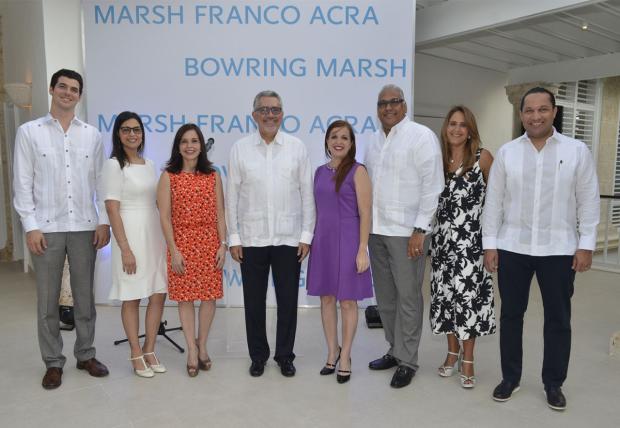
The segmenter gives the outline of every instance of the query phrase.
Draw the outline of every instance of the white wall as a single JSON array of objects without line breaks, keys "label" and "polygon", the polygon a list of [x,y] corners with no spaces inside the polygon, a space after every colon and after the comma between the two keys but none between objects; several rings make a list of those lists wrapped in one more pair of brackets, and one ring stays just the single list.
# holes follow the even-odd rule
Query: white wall
[{"label": "white wall", "polygon": [[5,70],[5,83],[32,83],[32,117],[37,117],[46,114],[49,108],[48,103],[48,86],[46,74],[46,56],[44,40],[44,26],[42,0],[10,0],[2,3],[0,11],[2,16],[4,64]]},{"label": "white wall", "polygon": [[[43,0],[43,8],[44,36],[46,59],[46,82],[49,82],[53,73],[62,68],[72,69],[83,75],[82,34],[80,0]],[[85,101],[84,98],[77,108],[77,115],[84,119]],[[88,82],[84,83],[86,97],[88,92]]]},{"label": "white wall", "polygon": [[[438,133],[446,113],[453,105],[463,104],[470,108],[475,114],[484,147],[494,153],[504,143],[511,139],[512,127],[512,107],[507,98],[504,87],[507,83],[507,74],[417,53],[415,60],[414,83],[415,121],[425,124]],[[425,118],[421,116],[437,116],[443,119]]]},{"label": "white wall", "polygon": [[47,114],[49,107],[48,85],[52,74],[60,68],[70,68],[82,73],[83,69],[80,0],[2,0],[0,4],[0,15],[2,16],[5,83],[14,83],[23,82],[32,83],[33,91],[31,117],[35,118]]},{"label": "white wall", "polygon": [[[0,3],[0,16],[2,16],[2,42],[5,83],[32,83],[32,109],[15,109],[15,121],[19,124],[27,121],[34,117],[46,114],[48,110],[48,93],[47,89],[44,38],[44,29],[42,5],[42,0],[5,0]],[[12,211],[13,218],[4,220],[13,224],[13,258],[16,260],[24,258],[24,248],[22,244],[22,233],[21,226],[16,213]],[[9,135],[6,142],[10,162],[12,150],[14,128],[8,126],[8,122],[14,120],[12,116],[6,118]],[[10,204],[11,198],[6,196],[2,202]],[[7,228],[6,224],[0,224],[1,229]],[[11,176],[8,183],[11,184]]]}]

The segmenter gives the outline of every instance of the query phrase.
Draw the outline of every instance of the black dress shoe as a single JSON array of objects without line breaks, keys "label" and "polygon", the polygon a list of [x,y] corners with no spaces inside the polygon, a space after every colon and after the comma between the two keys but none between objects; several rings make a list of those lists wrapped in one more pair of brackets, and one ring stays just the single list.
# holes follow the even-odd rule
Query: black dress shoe
[{"label": "black dress shoe", "polygon": [[63,372],[62,368],[55,367],[51,367],[47,369],[45,374],[42,380],[42,387],[49,390],[57,388],[61,385],[61,381]]},{"label": "black dress shoe", "polygon": [[390,386],[394,388],[401,388],[405,386],[409,385],[412,379],[415,374],[415,370],[413,368],[403,365],[399,365],[391,380]]},{"label": "black dress shoe", "polygon": [[278,362],[282,375],[286,377],[292,377],[296,374],[296,369],[292,361],[288,360],[283,360],[285,361]]},{"label": "black dress shoe", "polygon": [[553,409],[561,411],[565,410],[567,405],[565,396],[562,392],[560,387],[545,387],[545,392],[548,406]]},{"label": "black dress shoe", "polygon": [[251,365],[249,369],[249,372],[252,377],[258,377],[262,375],[263,375],[264,371],[265,363],[261,361],[252,361]]},{"label": "black dress shoe", "polygon": [[512,394],[518,392],[520,388],[519,384],[510,382],[511,381],[502,380],[500,384],[494,389],[492,397],[495,401],[502,402],[509,400],[511,398]]},{"label": "black dress shoe", "polygon": [[398,365],[397,359],[391,355],[387,354],[382,357],[378,359],[374,360],[369,363],[369,368],[372,370],[384,370],[389,369]]},{"label": "black dress shoe", "polygon": [[95,358],[91,358],[83,361],[78,361],[76,365],[77,369],[82,370],[86,370],[91,376],[96,377],[103,377],[108,376],[109,372],[106,366]]}]

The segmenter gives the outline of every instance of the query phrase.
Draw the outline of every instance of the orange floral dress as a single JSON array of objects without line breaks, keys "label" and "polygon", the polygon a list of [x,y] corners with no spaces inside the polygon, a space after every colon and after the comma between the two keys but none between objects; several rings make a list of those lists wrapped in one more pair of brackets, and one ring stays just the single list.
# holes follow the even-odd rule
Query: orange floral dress
[{"label": "orange floral dress", "polygon": [[176,245],[185,260],[185,273],[180,275],[173,272],[171,266],[171,259],[169,251],[167,256],[168,274],[168,291],[170,299],[176,301],[213,300],[223,298],[222,271],[216,268],[216,252],[220,246],[220,242],[217,231],[217,211],[215,187],[216,183],[216,173],[207,174],[182,172],[177,174],[169,173],[171,196],[171,212],[173,232]]}]

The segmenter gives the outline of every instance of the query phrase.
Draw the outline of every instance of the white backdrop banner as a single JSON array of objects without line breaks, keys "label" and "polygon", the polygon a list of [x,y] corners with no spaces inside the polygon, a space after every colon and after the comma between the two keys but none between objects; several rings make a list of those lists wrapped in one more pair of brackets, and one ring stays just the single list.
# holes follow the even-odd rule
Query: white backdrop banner
[{"label": "white backdrop banner", "polygon": [[[208,154],[226,182],[229,149],[236,140],[257,128],[251,118],[253,97],[261,90],[272,89],[282,96],[284,109],[283,130],[302,139],[306,144],[315,168],[325,162],[323,147],[324,132],[331,121],[343,118],[352,123],[358,140],[358,158],[362,159],[366,140],[377,129],[376,108],[377,93],[384,84],[394,83],[402,87],[410,102],[413,76],[415,0],[355,1],[294,0],[278,2],[240,1],[203,2],[197,1],[104,1],[82,0],[85,40],[85,94],[89,122],[101,129],[108,154],[111,148],[111,131],[116,114],[124,110],[140,113],[147,131],[145,155],[161,167],[169,157],[174,133],[183,123],[194,122],[200,126],[206,138],[215,138],[215,144]],[[224,304],[243,305],[241,277],[238,265],[229,257],[224,268]],[[106,303],[111,280],[109,247],[99,253],[96,275],[96,301]],[[305,290],[306,263],[301,273],[299,305],[317,305],[319,300],[307,296]],[[270,286],[269,304],[276,302]]]}]

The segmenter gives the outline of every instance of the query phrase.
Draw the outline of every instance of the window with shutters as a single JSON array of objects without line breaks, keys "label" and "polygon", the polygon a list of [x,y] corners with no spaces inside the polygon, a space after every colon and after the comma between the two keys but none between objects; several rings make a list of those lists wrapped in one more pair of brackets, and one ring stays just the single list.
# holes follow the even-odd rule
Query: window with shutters
[{"label": "window with shutters", "polygon": [[557,104],[563,106],[562,127],[562,133],[582,141],[590,148],[595,156],[597,152],[600,96],[601,90],[601,84],[600,80],[584,80],[575,82],[564,82],[560,84],[556,100]]}]

